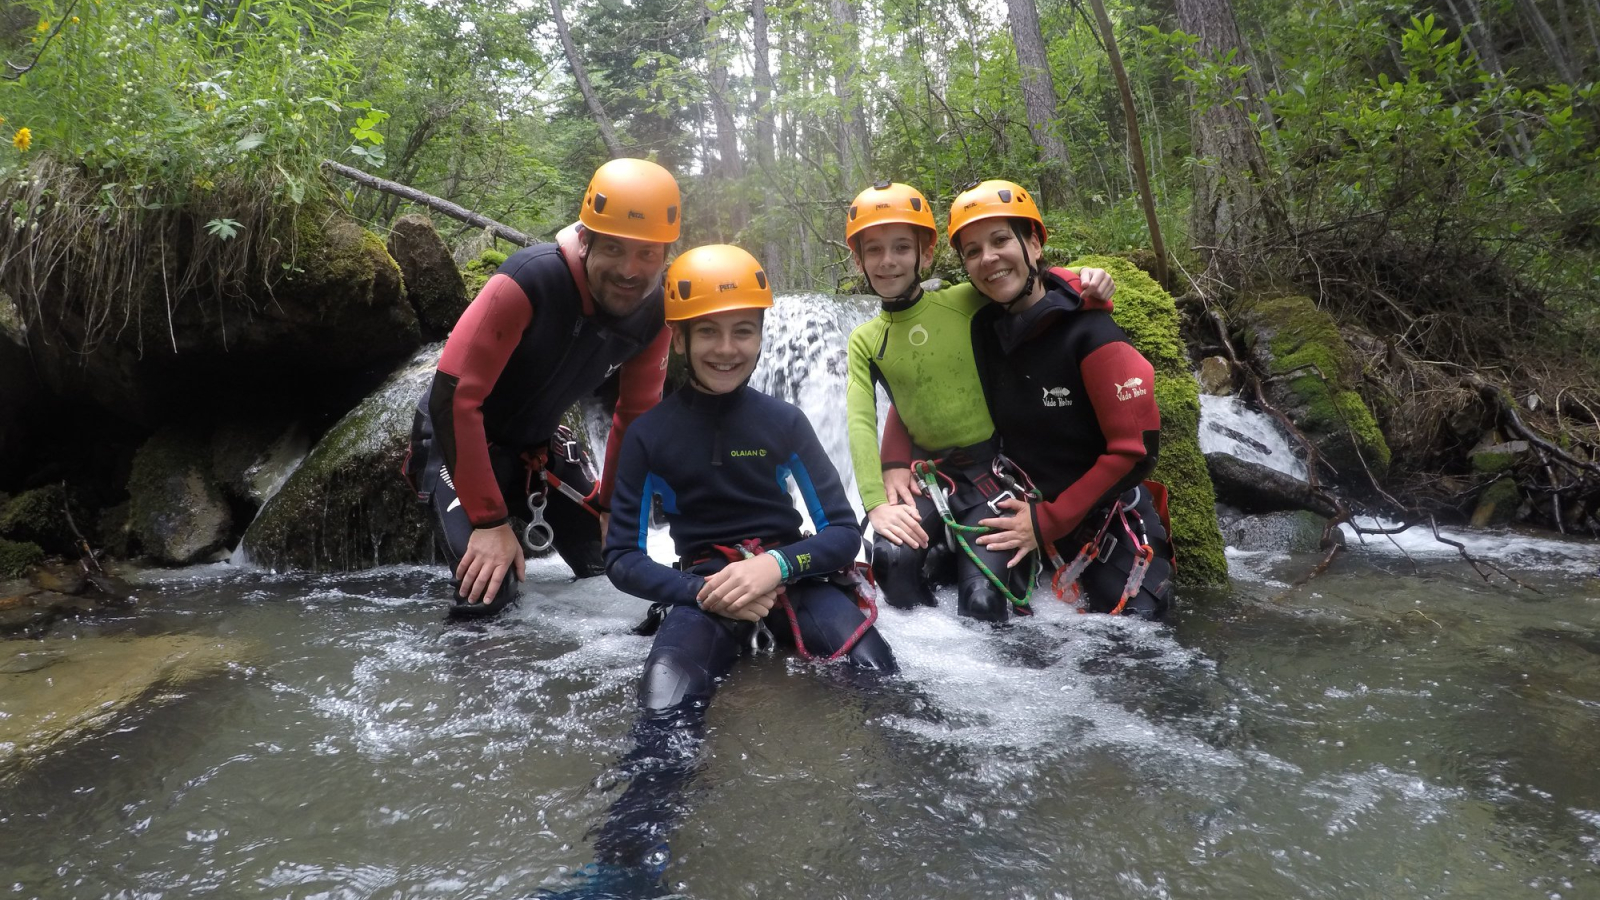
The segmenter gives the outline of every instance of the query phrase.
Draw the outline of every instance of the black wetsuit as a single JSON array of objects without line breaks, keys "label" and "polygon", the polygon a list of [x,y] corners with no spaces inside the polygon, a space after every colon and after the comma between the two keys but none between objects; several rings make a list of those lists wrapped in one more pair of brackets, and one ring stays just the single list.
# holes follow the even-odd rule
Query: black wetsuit
[{"label": "black wetsuit", "polygon": [[[407,472],[420,496],[432,501],[453,573],[475,529],[499,526],[514,516],[526,520],[529,489],[539,487],[524,455],[546,447],[566,410],[620,369],[619,394],[596,507],[603,510],[610,499],[615,457],[632,420],[660,399],[669,337],[659,288],[626,318],[609,317],[592,302],[582,265],[575,231],[567,230],[552,244],[540,244],[517,251],[504,262],[453,328],[431,386],[419,402]],[[544,515],[554,531],[555,548],[580,578],[603,572],[597,516],[552,489]],[[456,604],[457,612],[491,612],[515,596],[515,581],[508,582],[490,605]],[[587,494],[590,486],[575,467],[560,468],[559,454],[552,452],[552,471]]]},{"label": "black wetsuit", "polygon": [[[1131,599],[1126,610],[1149,618],[1161,618],[1171,602],[1172,547],[1142,481],[1155,468],[1161,419],[1155,402],[1153,369],[1107,312],[1084,307],[1076,290],[1047,271],[1045,296],[1027,311],[1012,315],[996,304],[979,314],[981,343],[975,347],[980,375],[1004,453],[1030,476],[1044,499],[1031,505],[1034,533],[1069,564],[1086,541],[1098,534],[1119,497],[1134,514],[1129,525],[1142,528],[1156,554],[1137,596]],[[1134,543],[1119,518],[1105,532],[1111,552],[1091,565],[1080,579],[1092,610],[1107,611],[1117,604],[1133,559]]]}]

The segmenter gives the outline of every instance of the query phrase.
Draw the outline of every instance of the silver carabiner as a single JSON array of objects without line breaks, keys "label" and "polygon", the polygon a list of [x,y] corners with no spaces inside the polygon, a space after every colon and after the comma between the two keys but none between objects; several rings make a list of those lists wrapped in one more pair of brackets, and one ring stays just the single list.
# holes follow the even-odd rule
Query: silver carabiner
[{"label": "silver carabiner", "polygon": [[764,620],[756,620],[749,639],[749,649],[753,655],[763,655],[772,653],[776,646],[776,640]]},{"label": "silver carabiner", "polygon": [[529,522],[523,533],[523,542],[532,552],[541,553],[553,546],[554,530],[544,519],[544,512],[548,501],[545,492],[529,494],[527,502],[530,514]]},{"label": "silver carabiner", "polygon": [[1002,511],[999,504],[1005,500],[1016,498],[1016,495],[1009,489],[1003,491],[992,500],[987,501],[987,505],[992,511],[996,517],[1003,517],[1008,515],[1008,511]]}]

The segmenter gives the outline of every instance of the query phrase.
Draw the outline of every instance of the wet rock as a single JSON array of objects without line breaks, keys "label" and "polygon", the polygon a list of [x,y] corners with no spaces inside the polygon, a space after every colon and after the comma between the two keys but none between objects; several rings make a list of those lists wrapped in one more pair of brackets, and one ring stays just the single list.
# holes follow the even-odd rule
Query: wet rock
[{"label": "wet rock", "polygon": [[27,757],[105,726],[130,706],[157,695],[154,689],[175,687],[226,670],[229,665],[254,656],[249,647],[241,643],[195,636],[96,638],[0,646],[0,759]]},{"label": "wet rock", "polygon": [[477,256],[465,263],[461,269],[466,295],[475,297],[500,266],[506,261],[508,255],[491,247],[485,249]]},{"label": "wet rock", "polygon": [[47,553],[74,554],[74,537],[66,512],[67,492],[61,484],[51,484],[21,493],[0,507],[0,536],[10,540],[35,543]]},{"label": "wet rock", "polygon": [[1235,389],[1232,365],[1224,356],[1212,356],[1201,360],[1198,377],[1202,388],[1206,393],[1216,396],[1224,396],[1231,395]]},{"label": "wet rock", "polygon": [[435,341],[445,338],[467,306],[468,299],[464,283],[448,248],[435,230],[432,221],[423,214],[407,214],[394,223],[387,246],[403,275],[407,298],[417,315],[424,340]]},{"label": "wet rock", "polygon": [[1240,459],[1227,453],[1214,452],[1205,454],[1206,463],[1216,489],[1219,501],[1246,513],[1261,513],[1291,510],[1307,510],[1325,518],[1332,518],[1338,512],[1329,502],[1312,491],[1308,483],[1265,466]]},{"label": "wet rock", "polygon": [[1479,497],[1471,518],[1471,524],[1475,527],[1498,527],[1508,525],[1515,521],[1521,502],[1520,492],[1514,480],[1508,477],[1495,482],[1485,489]]},{"label": "wet rock", "polygon": [[176,427],[159,430],[136,454],[128,487],[130,498],[130,524],[145,554],[163,562],[181,565],[197,562],[229,543],[232,520],[231,508],[214,479],[209,438],[198,431]]},{"label": "wet rock", "polygon": [[78,595],[84,593],[89,586],[88,580],[79,566],[56,563],[43,565],[29,573],[29,582],[38,589],[69,595]]},{"label": "wet rock", "polygon": [[1381,480],[1388,471],[1392,454],[1372,412],[1355,389],[1363,368],[1332,318],[1304,296],[1244,298],[1238,302],[1233,313],[1235,327],[1242,327],[1242,342],[1260,361],[1268,376],[1262,384],[1270,402],[1289,417],[1349,487],[1367,488],[1366,468]]},{"label": "wet rock", "polygon": [[1519,440],[1500,443],[1492,443],[1489,435],[1468,454],[1473,470],[1487,474],[1496,474],[1508,471],[1528,456],[1530,449],[1529,441]]},{"label": "wet rock", "polygon": [[419,352],[376,391],[330,429],[246,530],[242,547],[252,562],[269,567],[343,571],[388,564],[431,561],[434,557],[431,523],[398,473],[407,447],[416,401],[432,378],[442,346],[432,345]]},{"label": "wet rock", "polygon": [[[1297,552],[1315,552],[1322,549],[1322,538],[1328,519],[1306,511],[1292,511],[1247,515],[1224,509],[1219,514],[1223,534],[1228,546],[1246,551]],[[1335,531],[1334,540],[1342,540],[1341,534]]]}]

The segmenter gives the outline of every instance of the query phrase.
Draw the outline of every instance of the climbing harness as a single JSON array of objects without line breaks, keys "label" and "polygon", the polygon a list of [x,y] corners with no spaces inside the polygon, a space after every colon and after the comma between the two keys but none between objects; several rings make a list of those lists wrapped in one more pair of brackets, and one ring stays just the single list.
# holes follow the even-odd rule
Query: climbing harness
[{"label": "climbing harness", "polygon": [[[1155,553],[1149,542],[1143,519],[1137,509],[1139,494],[1135,493],[1133,501],[1126,504],[1121,497],[1114,502],[1094,537],[1085,543],[1070,564],[1064,567],[1058,564],[1052,580],[1052,588],[1058,598],[1078,608],[1080,612],[1088,611],[1082,606],[1083,590],[1079,579],[1090,564],[1098,559],[1109,560],[1117,545],[1117,537],[1111,530],[1112,522],[1119,522],[1133,544],[1134,559],[1117,604],[1108,613],[1112,615],[1120,614],[1131,599],[1138,595]],[[1134,488],[1135,492],[1147,490],[1143,485]]]},{"label": "climbing harness", "polygon": [[[532,552],[541,553],[553,546],[554,528],[544,519],[550,490],[554,488],[598,519],[601,511],[593,504],[599,493],[599,480],[589,455],[566,425],[560,425],[549,444],[521,455],[527,471],[526,487],[529,521],[523,532],[523,542]],[[549,469],[552,451],[562,462],[575,466],[590,483],[590,490],[586,495]],[[536,472],[539,484],[536,488],[533,483]]]},{"label": "climbing harness", "polygon": [[[1041,566],[1036,555],[1032,563],[1027,588],[1020,597],[980,559],[969,539],[989,533],[993,530],[983,526],[969,526],[957,522],[950,507],[946,489],[941,480],[949,483],[952,491],[955,487],[953,479],[938,470],[938,460],[917,460],[912,466],[913,474],[922,481],[927,493],[946,526],[947,532],[988,580],[1011,604],[1018,615],[1033,615],[1029,597],[1037,583]],[[999,506],[1001,500],[1032,497],[1037,500],[1037,490],[1029,494],[1022,490],[1022,484],[1001,471],[1000,458],[997,454],[992,469],[1001,482],[1008,486],[986,503],[996,516],[1004,515]]]},{"label": "climbing harness", "polygon": [[[788,598],[786,588],[780,584],[777,591],[777,604],[786,614],[796,651],[804,661],[824,663],[835,661],[850,652],[877,620],[878,614],[876,603],[870,594],[862,590],[859,581],[852,581],[857,595],[858,604],[866,613],[863,621],[838,649],[820,660],[806,648],[795,611]],[[741,542],[735,547],[714,545],[730,562],[752,558],[766,551],[759,539],[751,538]],[[775,640],[763,620],[757,620],[750,638],[750,649],[755,653],[770,653],[775,645]]]}]

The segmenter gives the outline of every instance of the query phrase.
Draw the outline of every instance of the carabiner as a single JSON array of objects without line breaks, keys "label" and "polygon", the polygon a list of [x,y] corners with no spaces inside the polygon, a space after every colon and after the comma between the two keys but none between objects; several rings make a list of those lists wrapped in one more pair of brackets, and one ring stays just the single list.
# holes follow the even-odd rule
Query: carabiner
[{"label": "carabiner", "polygon": [[756,620],[750,634],[749,641],[750,652],[755,655],[764,655],[772,653],[776,646],[776,640],[764,620]]},{"label": "carabiner", "polygon": [[544,511],[548,501],[545,492],[529,494],[527,502],[530,515],[529,521],[523,532],[523,542],[532,552],[541,553],[553,546],[554,530],[544,519]]}]

